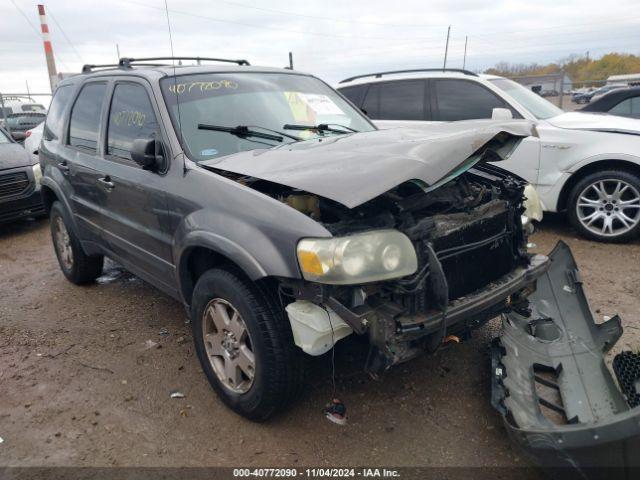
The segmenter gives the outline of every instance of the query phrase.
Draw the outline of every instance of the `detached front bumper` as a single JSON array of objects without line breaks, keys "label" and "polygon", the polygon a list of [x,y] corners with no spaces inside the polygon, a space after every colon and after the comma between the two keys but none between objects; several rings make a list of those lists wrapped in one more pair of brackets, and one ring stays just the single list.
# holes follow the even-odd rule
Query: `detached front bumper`
[{"label": "detached front bumper", "polygon": [[505,426],[511,438],[544,466],[553,468],[566,467],[561,474],[583,478],[637,478],[640,466],[640,408],[631,408],[606,365],[603,356],[622,335],[621,321],[617,316],[601,324],[595,323],[582,288],[580,274],[568,246],[561,241],[550,255],[551,265],[548,271],[538,279],[536,291],[529,297],[531,314],[511,312],[503,315],[504,334],[492,345],[492,405],[503,415]]}]

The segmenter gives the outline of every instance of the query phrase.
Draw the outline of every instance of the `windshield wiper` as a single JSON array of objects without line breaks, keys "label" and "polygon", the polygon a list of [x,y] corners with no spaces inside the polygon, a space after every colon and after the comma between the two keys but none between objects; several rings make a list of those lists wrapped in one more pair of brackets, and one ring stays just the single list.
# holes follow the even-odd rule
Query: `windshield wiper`
[{"label": "windshield wiper", "polygon": [[[250,137],[261,138],[280,142],[284,141],[284,137],[290,138],[297,141],[301,140],[300,138],[286,133],[280,132],[263,127],[257,126],[237,125],[239,126],[231,127],[198,123],[198,129],[200,130],[217,131],[229,133],[241,137]],[[256,131],[255,128],[273,132],[273,134]]]},{"label": "windshield wiper", "polygon": [[[282,129],[295,130],[314,130],[320,132],[327,131],[337,133],[356,133],[359,131],[354,129],[347,126],[332,123],[332,124],[307,125],[297,124],[285,124]],[[340,128],[333,128],[332,125],[338,127]]]}]

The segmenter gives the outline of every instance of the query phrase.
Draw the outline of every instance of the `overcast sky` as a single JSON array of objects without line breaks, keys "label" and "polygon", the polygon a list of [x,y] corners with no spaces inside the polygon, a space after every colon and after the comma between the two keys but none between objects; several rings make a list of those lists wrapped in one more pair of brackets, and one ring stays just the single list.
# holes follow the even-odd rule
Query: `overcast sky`
[{"label": "overcast sky", "polygon": [[[467,68],[480,71],[502,61],[521,63],[554,61],[572,54],[589,54],[594,58],[611,51],[640,54],[640,3],[636,0],[535,0],[331,0],[317,1],[264,0],[167,0],[175,54],[245,58],[255,65],[285,66],[288,52],[293,51],[295,68],[313,73],[333,84],[350,75],[386,69],[442,66],[447,26],[452,25],[448,67],[462,67],[465,36],[469,37]],[[162,56],[171,54],[164,0],[110,0],[95,2],[84,0],[52,0],[45,3],[58,70],[64,72],[78,72],[84,63],[112,63],[116,61],[116,43],[122,56]],[[27,80],[31,91],[48,92],[49,87],[39,26],[36,2],[25,0],[0,0],[0,92],[23,92]]]}]

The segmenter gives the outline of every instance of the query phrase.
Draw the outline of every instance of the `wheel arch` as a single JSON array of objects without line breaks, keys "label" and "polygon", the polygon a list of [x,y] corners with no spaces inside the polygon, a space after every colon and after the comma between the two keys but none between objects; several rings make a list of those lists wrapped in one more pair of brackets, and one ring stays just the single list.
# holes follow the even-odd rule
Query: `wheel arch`
[{"label": "wheel arch", "polygon": [[51,208],[55,201],[59,201],[62,205],[67,214],[67,219],[73,232],[78,236],[79,232],[78,227],[69,202],[63,193],[58,184],[46,177],[44,177],[41,182],[41,195],[45,209],[48,215],[50,214]]},{"label": "wheel arch", "polygon": [[621,170],[632,173],[640,178],[640,164],[628,160],[610,159],[596,160],[581,167],[570,176],[562,187],[558,200],[557,207],[558,211],[566,210],[568,198],[571,191],[576,184],[586,176],[598,171],[611,169],[616,170]]},{"label": "wheel arch", "polygon": [[41,185],[41,194],[44,208],[45,208],[47,215],[50,214],[51,208],[54,202],[60,200],[56,194],[53,189],[46,185]]},{"label": "wheel arch", "polygon": [[199,240],[191,242],[182,249],[177,263],[178,271],[177,271],[180,293],[185,304],[190,306],[195,285],[202,274],[213,268],[221,267],[230,268],[240,272],[250,280],[255,282],[266,278],[267,274],[260,264],[245,251],[228,241],[205,234],[205,236],[194,240]]}]

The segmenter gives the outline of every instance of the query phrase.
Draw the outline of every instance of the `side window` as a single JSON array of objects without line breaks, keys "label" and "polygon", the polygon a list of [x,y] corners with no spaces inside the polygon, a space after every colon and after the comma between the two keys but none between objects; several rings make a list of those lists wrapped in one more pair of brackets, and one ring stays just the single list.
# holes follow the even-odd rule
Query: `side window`
[{"label": "side window", "polygon": [[97,148],[98,132],[101,110],[106,90],[106,84],[102,83],[91,83],[84,86],[79,94],[73,107],[71,113],[69,135],[69,144],[75,147],[96,152]]},{"label": "side window", "polygon": [[613,115],[626,116],[628,117],[632,115],[632,98],[627,98],[610,109],[609,113]]},{"label": "side window", "polygon": [[47,140],[52,140],[61,138],[64,121],[64,110],[71,98],[73,90],[72,86],[68,85],[57,89],[53,97],[46,119],[43,136]]},{"label": "side window", "polygon": [[634,118],[640,118],[640,97],[633,97],[632,99],[631,112],[631,116]]},{"label": "side window", "polygon": [[343,95],[349,100],[357,107],[361,107],[364,94],[366,90],[366,85],[359,85],[357,86],[347,87],[339,89],[339,92]]},{"label": "side window", "polygon": [[492,92],[483,86],[471,81],[463,80],[435,80],[435,88],[437,107],[438,112],[433,120],[446,121],[466,120],[475,119],[486,119],[491,118],[493,108],[510,108],[507,104]]},{"label": "side window", "polygon": [[368,89],[362,105],[362,108],[370,119],[379,119],[379,90],[380,92],[379,84],[371,84]]},{"label": "side window", "polygon": [[159,128],[153,108],[146,90],[143,86],[131,83],[119,83],[115,88],[109,114],[107,141],[107,154],[121,158],[131,160],[130,150],[135,139],[148,139],[158,136]]},{"label": "side window", "polygon": [[378,118],[385,120],[425,120],[425,82],[422,80],[408,80],[404,81],[397,81],[380,84]]}]

